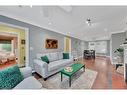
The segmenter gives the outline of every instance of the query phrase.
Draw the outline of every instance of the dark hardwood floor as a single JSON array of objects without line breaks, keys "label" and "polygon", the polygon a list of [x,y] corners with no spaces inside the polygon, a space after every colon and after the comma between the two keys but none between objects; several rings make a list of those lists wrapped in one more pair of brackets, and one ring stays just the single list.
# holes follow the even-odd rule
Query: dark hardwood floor
[{"label": "dark hardwood floor", "polygon": [[111,58],[105,57],[96,57],[96,59],[94,60],[84,60],[84,59],[81,61],[80,62],[86,65],[86,68],[97,71],[98,73],[98,74],[94,83],[92,87],[92,89],[126,89],[127,87],[127,85],[124,81],[123,75],[116,72],[115,68],[116,67],[112,65],[110,59]]},{"label": "dark hardwood floor", "polygon": [[[124,81],[123,75],[116,72],[115,68],[111,63],[110,58],[106,57],[96,57],[96,59],[94,60],[86,60],[82,59],[82,61],[80,58],[79,62],[81,62],[81,63],[86,65],[86,68],[97,71],[98,73],[97,77],[96,78],[92,87],[92,89],[127,89],[127,85]],[[37,79],[41,77],[35,73],[34,75]]]},{"label": "dark hardwood floor", "polygon": [[[80,63],[85,64],[86,68],[97,71],[98,73],[97,77],[96,78],[92,87],[92,89],[127,89],[127,84],[125,83],[123,75],[116,72],[115,68],[116,67],[112,65],[110,59],[111,58],[105,57],[96,57],[96,59],[94,60],[90,60],[80,59],[79,62],[82,62]],[[0,69],[2,69],[15,64],[17,63],[14,61],[10,61],[10,62],[3,64],[5,65],[0,65]],[[39,74],[34,73],[33,76],[34,74],[35,78],[39,79],[42,76],[37,75]]]},{"label": "dark hardwood floor", "polygon": [[112,82],[109,80],[111,80],[110,73],[109,75],[110,70],[111,69],[109,69],[111,64],[109,59],[104,57],[96,57],[96,59],[94,60],[83,60],[82,63],[86,65],[86,68],[93,70],[98,72],[98,74],[94,83],[92,87],[94,89],[105,89],[110,88],[110,87],[112,83],[111,84],[108,82]]}]

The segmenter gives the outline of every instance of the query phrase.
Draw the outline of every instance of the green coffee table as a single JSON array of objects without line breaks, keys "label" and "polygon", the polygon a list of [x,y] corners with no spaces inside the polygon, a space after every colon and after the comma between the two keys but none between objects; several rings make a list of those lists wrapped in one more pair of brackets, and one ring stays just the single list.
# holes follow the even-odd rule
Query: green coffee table
[{"label": "green coffee table", "polygon": [[70,66],[74,69],[73,70],[72,72],[68,72],[63,69],[59,72],[61,72],[61,82],[63,79],[63,74],[69,77],[69,85],[71,88],[71,80],[73,75],[78,71],[83,68],[84,68],[84,72],[85,70],[85,65],[80,63],[76,63]]}]

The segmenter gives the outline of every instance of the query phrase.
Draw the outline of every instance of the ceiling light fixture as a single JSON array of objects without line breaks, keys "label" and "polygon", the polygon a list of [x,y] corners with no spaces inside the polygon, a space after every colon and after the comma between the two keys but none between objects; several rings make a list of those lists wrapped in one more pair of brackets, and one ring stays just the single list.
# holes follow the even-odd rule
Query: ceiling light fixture
[{"label": "ceiling light fixture", "polygon": [[50,22],[47,24],[52,25],[52,23]]},{"label": "ceiling light fixture", "polygon": [[34,5],[30,5],[30,8],[34,7],[32,6]]},{"label": "ceiling light fixture", "polygon": [[91,20],[92,19],[88,18],[87,17],[86,24],[88,24],[88,26],[91,26],[92,24]]},{"label": "ceiling light fixture", "polygon": [[22,5],[18,5],[18,7],[22,8],[24,6]]}]

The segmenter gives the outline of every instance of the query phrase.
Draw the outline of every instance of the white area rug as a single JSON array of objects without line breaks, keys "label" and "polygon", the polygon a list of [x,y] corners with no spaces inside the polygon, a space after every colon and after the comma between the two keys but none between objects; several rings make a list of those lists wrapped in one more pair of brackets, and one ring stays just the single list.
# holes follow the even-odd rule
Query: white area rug
[{"label": "white area rug", "polygon": [[89,69],[85,69],[85,73],[83,70],[78,71],[72,78],[71,88],[70,86],[69,88],[69,77],[68,77],[64,75],[63,76],[63,80],[61,83],[61,74],[59,73],[55,75],[54,75],[46,80],[45,82],[42,78],[38,79],[42,84],[44,88],[51,89],[91,89],[94,82],[96,78],[97,74],[97,72]]}]

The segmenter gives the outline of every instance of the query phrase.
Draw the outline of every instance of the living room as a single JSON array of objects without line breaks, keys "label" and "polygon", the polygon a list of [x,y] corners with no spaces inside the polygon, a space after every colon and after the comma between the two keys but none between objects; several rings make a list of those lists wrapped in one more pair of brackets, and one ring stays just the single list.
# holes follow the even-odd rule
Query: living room
[{"label": "living room", "polygon": [[[1,89],[117,89],[127,89],[126,80],[126,73],[124,70],[126,66],[122,64],[126,61],[124,58],[126,56],[122,50],[126,48],[125,45],[127,35],[126,30],[126,21],[123,15],[126,16],[125,11],[126,13],[127,7],[113,6],[115,7],[109,6],[49,6],[26,6],[21,5],[17,6],[0,6],[0,26],[9,27],[15,29],[24,29],[26,35],[22,38],[21,36],[18,43],[21,44],[21,56],[20,56],[14,60],[22,58],[23,62],[23,66],[21,61],[17,61],[18,67],[20,68],[21,72],[19,70],[17,71],[19,79],[15,78],[18,84],[8,86],[6,83],[4,86],[4,82],[0,85]],[[7,67],[0,70],[1,74],[9,68],[13,69],[14,68],[18,69],[16,65],[7,65]],[[65,71],[70,69],[71,74]],[[24,78],[22,78],[21,73],[24,73]],[[9,29],[5,29],[4,31],[8,31],[10,33]],[[100,15],[100,11],[104,13]],[[27,83],[31,80],[31,84]],[[0,29],[3,32],[3,28]],[[8,62],[4,64],[9,64]],[[13,79],[11,75],[9,76]],[[86,16],[86,12],[88,13]],[[97,13],[93,12],[96,11]],[[118,51],[121,50],[121,52]],[[9,79],[9,77],[6,78]]]}]

